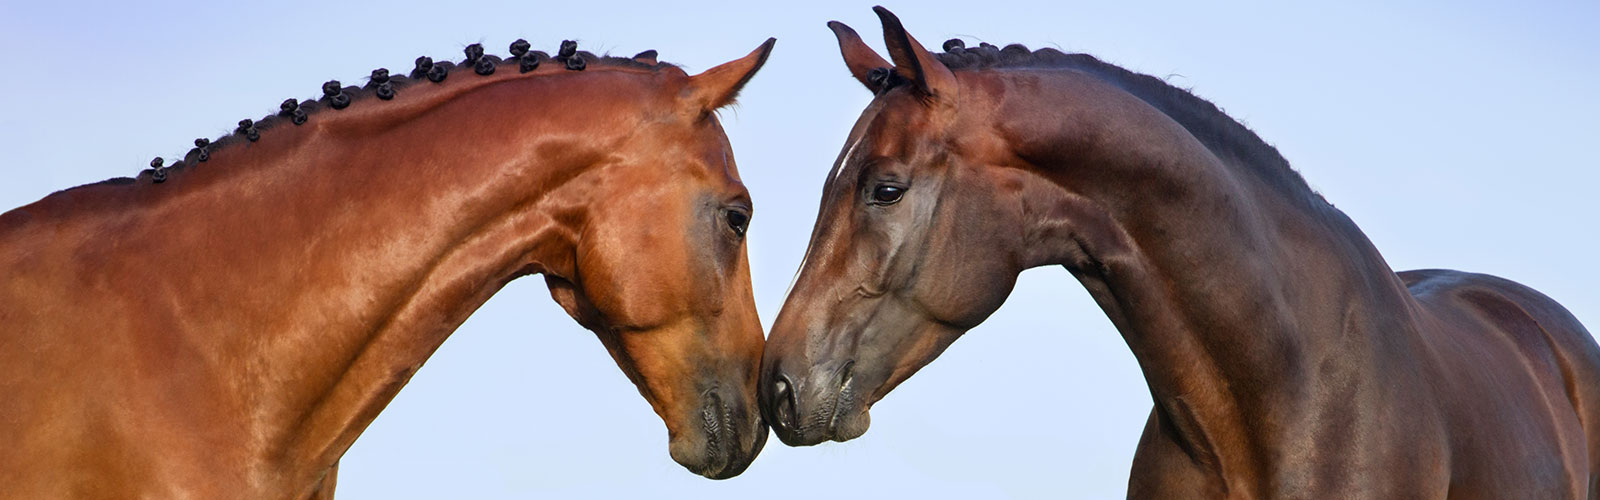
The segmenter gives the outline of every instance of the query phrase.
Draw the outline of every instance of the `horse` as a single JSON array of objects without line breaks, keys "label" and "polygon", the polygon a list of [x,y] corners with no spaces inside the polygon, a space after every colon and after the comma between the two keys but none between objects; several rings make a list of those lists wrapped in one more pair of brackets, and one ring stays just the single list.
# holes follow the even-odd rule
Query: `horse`
[{"label": "horse", "polygon": [[1527,287],[1493,276],[1435,269],[1395,273],[1352,221],[1312,190],[1275,149],[1210,103],[1164,82],[1079,54],[949,40],[937,54],[918,44],[893,14],[879,7],[889,61],[867,47],[849,26],[829,22],[851,75],[876,96],[855,123],[824,187],[818,218],[794,285],[769,333],[760,384],[762,408],[779,439],[794,446],[855,439],[869,428],[869,408],[1001,306],[1024,268],[1061,265],[1083,285],[1122,335],[1146,379],[1154,403],[1131,465],[1128,498],[1595,498],[1600,492],[1600,350],[1587,330],[1562,305]]},{"label": "horse", "polygon": [[245,121],[220,140],[203,139],[174,165],[158,158],[137,176],[66,189],[0,215],[0,462],[0,498],[332,498],[339,458],[446,338],[477,308],[513,278],[542,274],[553,298],[573,319],[593,332],[668,428],[670,457],[691,471],[718,480],[740,474],[760,451],[768,433],[755,402],[763,337],[751,289],[744,238],[754,210],[716,112],[729,104],[766,61],[776,40],[770,38],[747,55],[692,76],[647,51],[631,58],[595,56],[567,40],[553,56],[519,39],[504,59],[469,44],[460,63],[419,57],[409,74],[378,68],[360,88],[327,81],[318,99],[286,100],[272,117]]}]

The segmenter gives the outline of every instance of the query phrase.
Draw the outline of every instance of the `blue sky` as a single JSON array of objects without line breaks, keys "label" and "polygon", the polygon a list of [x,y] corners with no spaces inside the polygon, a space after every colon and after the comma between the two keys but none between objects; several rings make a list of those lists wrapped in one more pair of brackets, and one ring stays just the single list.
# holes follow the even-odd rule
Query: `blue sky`
[{"label": "blue sky", "polygon": [[[1085,52],[1194,90],[1273,142],[1318,190],[1360,224],[1396,269],[1440,267],[1492,273],[1529,284],[1562,302],[1593,329],[1600,327],[1600,267],[1592,259],[1600,242],[1600,210],[1593,205],[1600,174],[1600,5],[1593,2],[1342,2],[1327,5],[995,1],[889,3],[915,37],[935,46],[948,37]],[[874,408],[872,430],[855,442],[789,449],[774,439],[745,475],[720,483],[692,476],[667,457],[665,428],[593,338],[551,303],[539,277],[515,281],[474,315],[440,350],[346,455],[338,482],[341,499],[673,497],[720,498],[919,497],[1119,498],[1150,401],[1140,373],[1118,334],[1079,286],[1060,268],[1027,271],[1002,310]],[[330,2],[25,2],[0,1],[0,45],[10,61],[0,81],[0,210],[22,205],[61,188],[137,172],[152,156],[180,156],[194,137],[226,134],[239,119],[266,116],[285,97],[312,97],[327,78],[359,82],[373,67],[405,68],[418,55],[457,59],[464,45],[480,41],[499,55],[517,37],[551,52],[562,39],[578,39],[583,49],[627,55],[650,48],[694,73],[744,54],[771,35],[780,40],[770,60],[723,119],[757,208],[749,239],[757,304],[769,326],[804,250],[825,176],[855,118],[870,97],[846,72],[824,22],[841,19],[881,49],[879,24],[866,3],[815,1],[780,7],[767,2],[382,2],[329,6]]]}]

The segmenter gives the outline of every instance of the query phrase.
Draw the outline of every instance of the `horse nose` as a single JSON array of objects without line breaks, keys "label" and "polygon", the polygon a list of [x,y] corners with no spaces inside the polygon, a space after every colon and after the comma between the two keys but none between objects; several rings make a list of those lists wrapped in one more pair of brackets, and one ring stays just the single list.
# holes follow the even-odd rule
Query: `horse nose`
[{"label": "horse nose", "polygon": [[798,427],[796,421],[797,408],[796,396],[792,379],[786,374],[780,372],[774,379],[771,391],[772,397],[771,402],[773,406],[773,419],[772,426],[783,431],[794,432]]}]

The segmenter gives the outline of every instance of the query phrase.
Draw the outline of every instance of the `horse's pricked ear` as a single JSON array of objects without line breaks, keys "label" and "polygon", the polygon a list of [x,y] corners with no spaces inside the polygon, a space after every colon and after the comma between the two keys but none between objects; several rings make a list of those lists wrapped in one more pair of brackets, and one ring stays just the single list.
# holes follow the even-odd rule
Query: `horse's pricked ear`
[{"label": "horse's pricked ear", "polygon": [[712,68],[690,78],[687,94],[687,100],[694,109],[702,113],[707,113],[732,103],[741,89],[763,65],[775,44],[775,38],[769,38],[759,47],[744,57]]},{"label": "horse's pricked ear", "polygon": [[894,71],[914,84],[917,89],[930,96],[953,99],[958,88],[954,73],[940,61],[904,29],[899,19],[885,8],[878,6],[873,8],[882,21],[886,46],[894,63]]},{"label": "horse's pricked ear", "polygon": [[878,68],[886,68],[892,65],[866,45],[852,28],[837,21],[831,21],[826,23],[836,36],[840,47],[841,54],[852,76],[874,93],[880,92],[883,80],[873,80],[868,76],[871,71]]}]

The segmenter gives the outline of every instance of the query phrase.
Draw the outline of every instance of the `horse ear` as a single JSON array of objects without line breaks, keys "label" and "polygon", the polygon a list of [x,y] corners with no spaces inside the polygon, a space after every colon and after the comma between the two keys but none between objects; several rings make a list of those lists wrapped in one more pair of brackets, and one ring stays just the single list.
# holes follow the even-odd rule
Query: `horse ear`
[{"label": "horse ear", "polygon": [[688,102],[700,113],[707,113],[732,103],[741,89],[765,63],[775,43],[775,38],[769,38],[759,47],[744,57],[712,68],[690,78],[687,90]]},{"label": "horse ear", "polygon": [[886,46],[895,65],[894,70],[900,76],[914,83],[917,89],[930,96],[949,98],[953,98],[958,88],[953,72],[928,51],[906,31],[897,17],[885,8],[878,6],[873,8],[882,21]]},{"label": "horse ear", "polygon": [[852,76],[874,93],[881,90],[882,80],[875,81],[869,78],[869,74],[873,69],[890,67],[891,64],[866,45],[852,28],[837,21],[830,21],[827,25],[833,32],[838,40],[842,56]]}]

